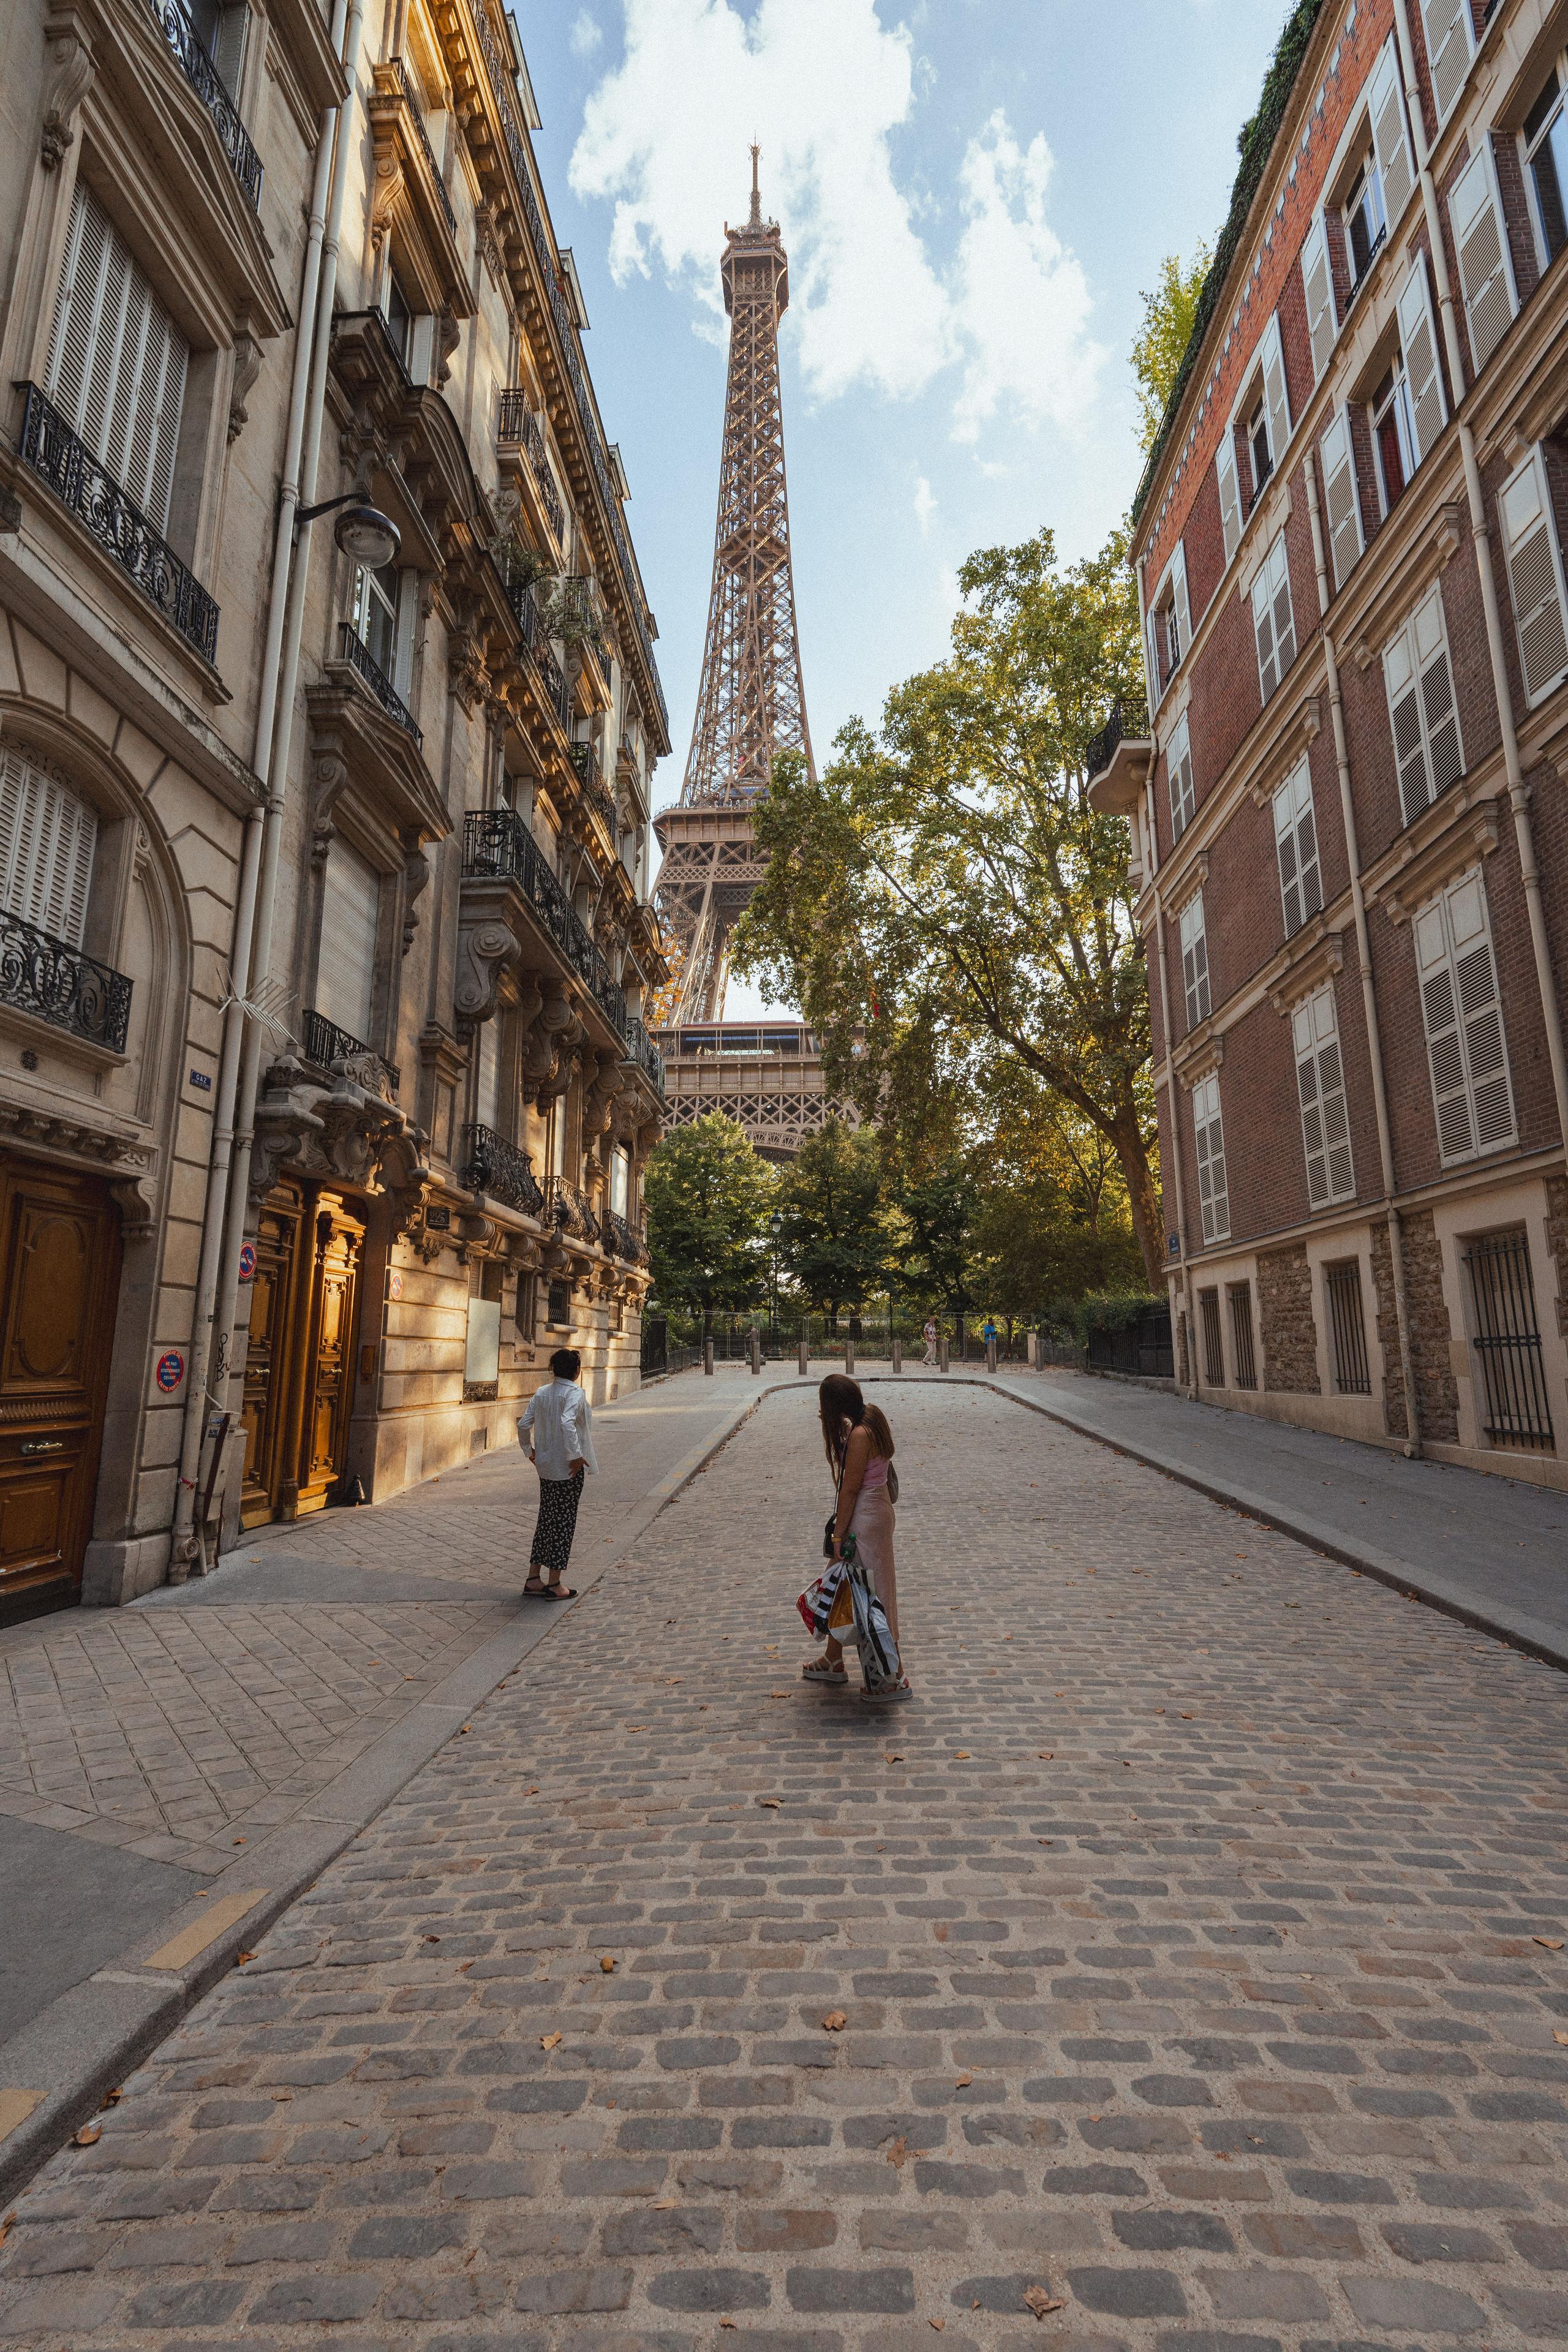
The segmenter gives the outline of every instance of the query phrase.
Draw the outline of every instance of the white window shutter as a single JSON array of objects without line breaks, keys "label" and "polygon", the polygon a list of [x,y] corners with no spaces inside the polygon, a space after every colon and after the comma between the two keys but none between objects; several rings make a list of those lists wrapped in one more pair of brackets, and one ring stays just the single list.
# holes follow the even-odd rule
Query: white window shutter
[{"label": "white window shutter", "polygon": [[1337,337],[1337,319],[1330,258],[1322,215],[1319,215],[1313,221],[1303,246],[1300,263],[1306,303],[1307,322],[1315,381],[1321,381]]},{"label": "white window shutter", "polygon": [[1425,737],[1421,723],[1419,688],[1410,626],[1406,625],[1384,651],[1384,663],[1403,815],[1407,824],[1427,805],[1432,796],[1427,771]]},{"label": "white window shutter", "polygon": [[1278,312],[1269,317],[1261,341],[1261,360],[1266,406],[1268,413],[1271,463],[1277,469],[1281,464],[1290,434],[1290,415]]},{"label": "white window shutter", "polygon": [[74,948],[82,942],[98,827],[97,810],[58,779],[12,750],[0,757],[0,904],[12,915]]},{"label": "white window shutter", "polygon": [[1260,567],[1253,584],[1251,596],[1260,687],[1263,699],[1266,703],[1279,684],[1280,672],[1275,641],[1272,599],[1269,583],[1269,565],[1267,561]]},{"label": "white window shutter", "polygon": [[1192,633],[1184,541],[1178,541],[1172,564],[1172,587],[1180,653],[1184,658],[1190,646]]},{"label": "white window shutter", "polygon": [[1374,148],[1391,237],[1415,184],[1400,82],[1395,42],[1391,37],[1381,54],[1370,79],[1369,103]]},{"label": "white window shutter", "polygon": [[1285,534],[1282,529],[1272,544],[1264,570],[1269,599],[1275,656],[1279,678],[1282,678],[1294,662],[1296,651],[1293,613]]},{"label": "white window shutter", "polygon": [[1454,185],[1448,206],[1457,247],[1473,363],[1478,375],[1505,333],[1518,306],[1489,145],[1483,132],[1482,142]]},{"label": "white window shutter", "polygon": [[1501,493],[1500,502],[1511,595],[1527,699],[1531,705],[1545,696],[1568,668],[1568,625],[1565,622],[1561,562],[1542,454],[1537,448]]},{"label": "white window shutter", "polygon": [[1195,795],[1188,719],[1184,711],[1173,730],[1167,748],[1167,777],[1173,840],[1179,839],[1194,814]]},{"label": "white window shutter", "polygon": [[1321,989],[1294,1012],[1292,1025],[1310,1203],[1315,1208],[1349,1197],[1353,1192],[1353,1167],[1334,996],[1331,986]]},{"label": "white window shutter", "polygon": [[1348,412],[1342,410],[1331,421],[1320,445],[1323,480],[1323,500],[1328,520],[1331,555],[1336,589],[1342,588],[1364,549],[1364,537],[1360,510]]},{"label": "white window shutter", "polygon": [[1184,995],[1188,1031],[1196,1028],[1208,1015],[1211,1009],[1210,985],[1203,897],[1201,889],[1180,912],[1179,926]]},{"label": "white window shutter", "polygon": [[1411,406],[1416,464],[1423,462],[1437,440],[1447,417],[1438,362],[1436,340],[1429,297],[1425,256],[1418,254],[1398,300],[1397,310]]},{"label": "white window shutter", "polygon": [[400,696],[407,697],[412,680],[415,623],[419,601],[417,579],[405,569],[397,573],[397,607],[392,681]]},{"label": "white window shutter", "polygon": [[1451,886],[1444,896],[1454,960],[1460,1025],[1478,1150],[1485,1151],[1514,1138],[1515,1122],[1499,989],[1482,879],[1477,871]]},{"label": "white window shutter", "polygon": [[1322,906],[1320,861],[1309,763],[1303,759],[1273,796],[1273,815],[1286,931],[1290,936]]},{"label": "white window shutter", "polygon": [[166,528],[189,358],[188,347],[97,198],[79,181],[57,305],[45,388],[90,452],[159,531]]},{"label": "white window shutter", "polygon": [[1426,748],[1429,787],[1435,800],[1463,774],[1464,765],[1440,589],[1435,587],[1418,608],[1410,625],[1414,653],[1420,683],[1421,716]]},{"label": "white window shutter", "polygon": [[1144,650],[1148,688],[1148,699],[1151,712],[1157,707],[1163,696],[1164,683],[1158,651],[1158,635],[1152,612],[1147,612],[1144,620]]},{"label": "white window shutter", "polygon": [[499,1013],[479,1024],[475,1117],[479,1123],[495,1130],[499,1125],[500,1078],[500,1017]]},{"label": "white window shutter", "polygon": [[1228,1190],[1217,1078],[1211,1075],[1193,1089],[1192,1103],[1203,1234],[1205,1244],[1223,1240],[1229,1234]]},{"label": "white window shutter", "polygon": [[331,845],[325,869],[315,1010],[357,1040],[366,1043],[372,1016],[381,879],[374,867],[340,835]]},{"label": "white window shutter", "polygon": [[1434,95],[1439,126],[1447,117],[1466,79],[1472,53],[1469,0],[1422,0],[1422,16]]},{"label": "white window shutter", "polygon": [[1458,1028],[1458,1006],[1442,899],[1436,901],[1416,918],[1413,928],[1440,1153],[1445,1160],[1468,1156],[1474,1150],[1474,1139]]},{"label": "white window shutter", "polygon": [[1216,454],[1215,463],[1225,552],[1227,565],[1233,556],[1241,534],[1242,520],[1237,481],[1233,430],[1228,423],[1223,432]]}]

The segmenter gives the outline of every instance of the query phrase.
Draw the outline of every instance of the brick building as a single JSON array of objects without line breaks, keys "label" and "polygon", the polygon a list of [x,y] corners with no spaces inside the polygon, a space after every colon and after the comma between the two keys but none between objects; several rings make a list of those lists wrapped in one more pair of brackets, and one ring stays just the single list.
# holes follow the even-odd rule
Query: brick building
[{"label": "brick building", "polygon": [[651,903],[650,770],[669,743],[646,598],[623,511],[629,487],[594,398],[573,257],[556,245],[531,144],[537,123],[516,26],[493,0],[105,0],[9,11],[0,79],[0,1622],[79,1598],[114,1603],[208,1561],[219,1531],[393,1491],[501,1442],[555,1345],[578,1344],[596,1395],[637,1383],[642,1295],[641,1171],[662,1122],[661,1068],[639,1014],[666,971]]},{"label": "brick building", "polygon": [[1568,5],[1554,0],[1327,0],[1297,10],[1253,129],[1197,328],[1136,504],[1133,551],[1145,624],[1150,740],[1106,744],[1092,798],[1130,819],[1148,965],[1178,1378],[1225,1405],[1554,1484],[1568,1484],[1568,1091],[1562,975],[1568,967]]}]

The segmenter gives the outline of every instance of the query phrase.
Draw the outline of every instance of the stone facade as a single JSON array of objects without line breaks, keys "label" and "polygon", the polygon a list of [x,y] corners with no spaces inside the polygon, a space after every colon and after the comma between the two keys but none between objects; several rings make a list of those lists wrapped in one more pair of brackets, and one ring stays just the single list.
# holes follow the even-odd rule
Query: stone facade
[{"label": "stone facade", "polygon": [[1318,1394],[1321,1389],[1317,1366],[1318,1336],[1313,1306],[1313,1283],[1304,1242],[1286,1249],[1259,1255],[1258,1283],[1266,1391]]},{"label": "stone facade", "polygon": [[[503,1441],[554,1346],[577,1347],[596,1397],[636,1385],[646,1269],[639,1186],[663,1120],[663,1076],[640,1012],[666,971],[649,898],[651,770],[669,740],[617,450],[605,445],[583,355],[581,296],[551,228],[531,152],[532,100],[510,17],[477,0],[365,26],[343,10],[233,5],[190,22],[172,0],[119,10],[90,1],[17,26],[0,97],[5,413],[0,430],[0,1307],[10,1371],[0,1380],[0,1621],[78,1598],[117,1602],[209,1560],[240,1525],[388,1493]],[[395,555],[342,534],[336,516],[368,503],[395,526]],[[332,510],[290,532],[294,496]]]}]

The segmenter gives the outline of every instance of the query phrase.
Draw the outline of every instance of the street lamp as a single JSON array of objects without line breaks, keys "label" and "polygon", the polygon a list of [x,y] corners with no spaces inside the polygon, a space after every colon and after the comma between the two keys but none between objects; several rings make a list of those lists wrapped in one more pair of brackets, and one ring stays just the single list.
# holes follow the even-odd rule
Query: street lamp
[{"label": "street lamp", "polygon": [[340,550],[366,570],[381,570],[393,562],[400,549],[400,534],[395,522],[356,490],[297,511],[295,520],[297,530],[329,511],[338,513],[332,534]]},{"label": "street lamp", "polygon": [[772,1290],[772,1326],[773,1344],[776,1350],[778,1343],[778,1254],[783,1227],[782,1215],[775,1211],[769,1221],[773,1244],[771,1255]]}]

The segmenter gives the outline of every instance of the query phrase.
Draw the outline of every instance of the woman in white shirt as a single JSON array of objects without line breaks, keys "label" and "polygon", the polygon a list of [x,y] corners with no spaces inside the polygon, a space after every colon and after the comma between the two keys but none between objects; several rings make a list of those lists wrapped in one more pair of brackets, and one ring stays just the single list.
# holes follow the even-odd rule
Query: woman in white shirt
[{"label": "woman in white shirt", "polygon": [[529,1400],[517,1423],[519,1439],[537,1470],[540,1483],[540,1506],[531,1546],[530,1573],[522,1590],[524,1597],[560,1601],[576,1598],[576,1591],[563,1581],[569,1560],[585,1473],[598,1470],[592,1438],[591,1405],[577,1380],[582,1360],[575,1350],[561,1349],[551,1358],[552,1379]]}]

